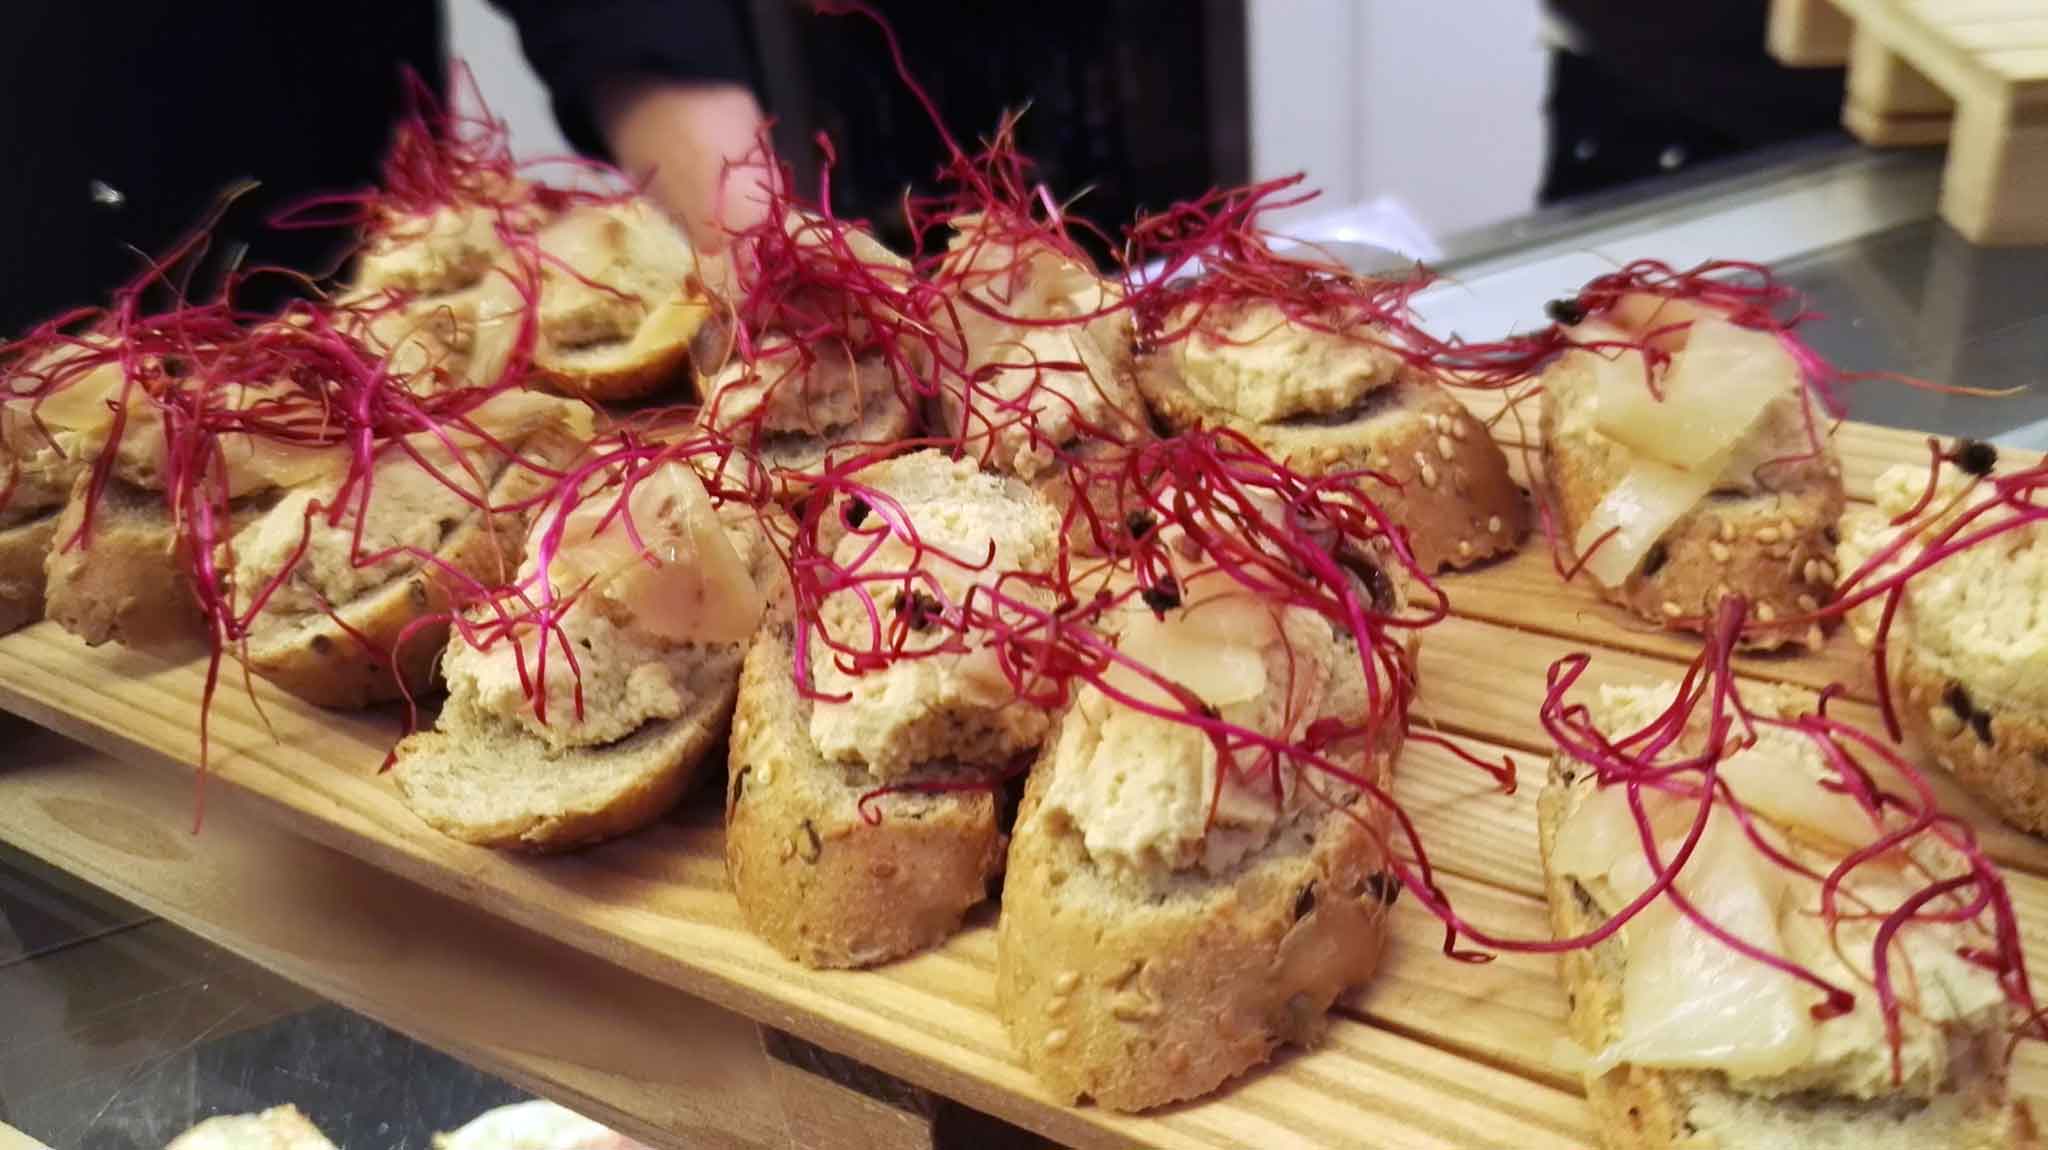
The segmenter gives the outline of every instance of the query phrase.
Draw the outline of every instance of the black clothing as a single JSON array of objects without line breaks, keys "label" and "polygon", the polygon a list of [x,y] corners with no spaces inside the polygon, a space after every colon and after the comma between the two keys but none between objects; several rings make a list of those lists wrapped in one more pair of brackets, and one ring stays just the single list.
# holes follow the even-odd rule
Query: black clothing
[{"label": "black clothing", "polygon": [[1784,69],[1764,51],[1767,0],[1718,0],[1713,4],[1645,6],[1636,0],[1551,0],[1551,10],[1574,33],[1575,43],[1553,54],[1547,116],[1549,123],[1548,160],[1539,200],[1548,204],[1639,180],[1681,167],[1770,144],[1837,131],[1845,86],[1841,69]]},{"label": "black clothing", "polygon": [[[18,0],[0,42],[0,71],[11,83],[0,112],[0,337],[68,307],[99,302],[142,266],[137,252],[159,253],[204,216],[225,188],[247,177],[261,187],[238,201],[217,231],[216,252],[245,241],[248,261],[317,270],[333,261],[347,237],[333,232],[278,232],[262,225],[269,213],[311,193],[369,186],[403,104],[403,69],[409,67],[438,89],[444,79],[446,48],[441,6],[429,0],[357,0],[340,6],[232,0],[141,0],[115,5],[79,0]],[[687,79],[747,80],[751,66],[741,0],[506,0],[500,5],[517,19],[526,51],[552,90],[563,122],[578,147],[601,150],[588,105],[593,83],[625,71]]]}]

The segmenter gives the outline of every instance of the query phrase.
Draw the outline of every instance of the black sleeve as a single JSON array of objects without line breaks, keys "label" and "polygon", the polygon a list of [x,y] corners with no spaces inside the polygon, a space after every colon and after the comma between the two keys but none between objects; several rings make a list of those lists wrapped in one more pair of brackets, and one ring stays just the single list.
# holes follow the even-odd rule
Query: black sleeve
[{"label": "black sleeve", "polygon": [[756,86],[751,29],[742,0],[491,0],[516,23],[525,55],[549,88],[559,124],[572,146],[587,154],[606,157],[609,152],[595,121],[594,99],[602,82],[631,74],[686,81]]}]

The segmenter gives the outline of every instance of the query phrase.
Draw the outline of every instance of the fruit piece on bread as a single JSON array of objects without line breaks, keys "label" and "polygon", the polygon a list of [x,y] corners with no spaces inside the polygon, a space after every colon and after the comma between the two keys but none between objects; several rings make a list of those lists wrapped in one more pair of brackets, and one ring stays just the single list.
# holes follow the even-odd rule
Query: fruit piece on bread
[{"label": "fruit piece on bread", "polygon": [[[1387,812],[1354,788],[1301,764],[1219,773],[1215,743],[1199,728],[1129,709],[1091,685],[1081,688],[1033,770],[1014,832],[998,929],[997,1004],[1014,1044],[1041,1082],[1056,1095],[1128,1112],[1200,1096],[1265,1061],[1279,1044],[1315,1040],[1333,1001],[1375,972],[1399,881],[1384,867]],[[1316,718],[1364,714],[1368,693],[1356,643],[1312,610],[1279,605],[1239,589],[1215,592],[1189,587],[1186,606],[1158,617],[1138,610],[1122,632],[1121,649],[1179,682],[1229,721],[1297,742]],[[1387,732],[1338,740],[1322,752],[1350,771],[1386,787],[1399,738]],[[1117,687],[1171,709],[1179,707],[1163,689],[1112,672]]]},{"label": "fruit piece on bread", "polygon": [[[1834,594],[1834,535],[1844,502],[1840,466],[1826,436],[1824,415],[1810,426],[1800,368],[1773,333],[1747,329],[1687,305],[1626,297],[1614,316],[1592,318],[1573,329],[1574,339],[1610,346],[1575,349],[1544,372],[1541,425],[1545,490],[1564,542],[1604,597],[1661,626],[1699,630],[1723,598],[1738,593],[1756,606],[1742,645],[1753,649],[1821,641],[1818,626],[1773,627],[1772,622],[1810,616]],[[1654,375],[1663,400],[1654,398],[1643,352],[1634,346],[1649,339],[1671,357]]]},{"label": "fruit piece on bread", "polygon": [[[472,634],[452,637],[441,667],[450,690],[435,729],[402,740],[392,772],[404,800],[424,821],[452,837],[484,845],[531,851],[561,850],[630,832],[660,818],[680,798],[724,733],[734,702],[742,658],[755,626],[781,590],[782,569],[754,510],[735,503],[717,507],[690,465],[672,459],[642,473],[624,496],[630,516],[615,511],[622,493],[616,484],[550,503],[533,522],[517,588],[499,599],[505,617],[488,607],[472,610]],[[554,595],[569,598],[545,626],[528,604],[540,602],[543,542],[551,539],[544,568]]]},{"label": "fruit piece on bread", "polygon": [[573,206],[541,228],[535,238],[541,260],[533,365],[538,378],[563,394],[616,403],[647,397],[689,378],[694,344],[715,309],[696,278],[697,261],[685,236],[653,203],[638,198]]},{"label": "fruit piece on bread", "polygon": [[[2005,1095],[2002,1070],[2011,1012],[1995,975],[1957,955],[1958,947],[1992,944],[1981,928],[1920,919],[1906,925],[1892,943],[1893,971],[1902,1002],[1898,1083],[1877,997],[1866,976],[1876,922],[1845,915],[1833,941],[1818,914],[1819,886],[1766,859],[1726,810],[1717,806],[1679,883],[1693,905],[1753,946],[1789,959],[1855,995],[1850,1012],[1824,1020],[1814,1016],[1822,991],[1715,940],[1665,899],[1653,902],[1613,937],[1560,956],[1574,1040],[1586,1055],[1588,1097],[1609,1147],[1835,1147],[1880,1150],[2037,1146],[2025,1106]],[[1592,769],[1560,757],[1539,800],[1539,831],[1553,928],[1560,938],[1591,931],[1651,881],[1638,830],[1621,787],[1598,787]],[[1830,771],[1807,738],[1761,726],[1759,743],[1722,761],[1719,772],[1777,848],[1821,874],[1879,833],[1855,801],[1820,786]],[[1945,848],[1924,842],[1904,868],[1877,859],[1849,873],[1843,897],[1890,907],[1927,880],[1914,866],[1943,866]],[[1674,687],[1602,688],[1592,721],[1613,739],[1647,726],[1672,702]],[[1693,822],[1696,805],[1643,791],[1665,858],[1671,858]],[[1783,689],[1750,699],[1760,712],[1787,717],[1812,709],[1812,697]]]},{"label": "fruit piece on bread", "polygon": [[[1139,359],[1137,382],[1153,412],[1173,431],[1216,425],[1238,431],[1295,471],[1312,476],[1370,467],[1390,481],[1371,492],[1396,523],[1405,528],[1419,566],[1426,571],[1466,566],[1515,550],[1528,528],[1528,501],[1510,474],[1505,456],[1483,425],[1446,389],[1370,338],[1351,338],[1290,321],[1276,304],[1215,304],[1196,328]],[[1169,331],[1188,326],[1193,318],[1169,319]]]},{"label": "fruit piece on bread", "polygon": [[[521,557],[521,540],[535,501],[589,439],[588,412],[579,405],[534,393],[504,392],[469,413],[474,432],[450,423],[443,438],[428,432],[380,445],[366,481],[346,482],[345,459],[318,480],[295,486],[233,537],[237,615],[249,617],[246,641],[235,652],[249,668],[283,689],[318,705],[351,708],[427,692],[448,633],[446,622],[427,622],[476,590],[508,582]],[[260,595],[262,610],[248,614]]]},{"label": "fruit piece on bread", "polygon": [[[1900,723],[1910,739],[2013,823],[2035,833],[2048,833],[2048,528],[2035,524],[2013,528],[1942,559],[1907,581],[1885,643],[1890,684]],[[1902,466],[1886,470],[1875,486],[1876,505],[1854,507],[1844,516],[1840,560],[1845,573],[1856,571],[1906,531],[1932,532],[1991,497],[1988,488],[1967,489],[1967,477],[1947,467],[1929,511],[1901,528],[1890,521],[1915,509],[1927,487],[1926,467]],[[1851,609],[1850,619],[1860,641],[1874,642],[1885,603],[1882,596]],[[2011,512],[1995,507],[1963,530],[1967,536],[2008,518]],[[1912,561],[1928,538],[1922,533],[1896,559]],[[1898,568],[1896,562],[1874,573],[1878,579]]]},{"label": "fruit piece on bread", "polygon": [[[742,911],[753,929],[790,956],[817,966],[868,966],[942,941],[986,892],[1002,861],[996,793],[1004,773],[1035,748],[1051,723],[1043,708],[1016,696],[983,632],[962,614],[975,585],[994,585],[1005,572],[1045,572],[1057,553],[1059,524],[1051,509],[1020,480],[980,472],[973,463],[928,450],[866,466],[852,475],[867,494],[840,492],[822,512],[816,548],[841,574],[809,618],[763,635],[748,658],[729,767],[728,864]],[[807,626],[809,696],[796,685],[796,626]],[[914,554],[896,523],[914,528],[924,550]],[[853,505],[854,498],[891,501],[892,509]],[[876,822],[863,818],[860,801],[868,795]],[[852,898],[864,890],[887,897]]]},{"label": "fruit piece on bread", "polygon": [[954,300],[941,326],[952,345],[946,355],[956,366],[937,381],[935,401],[937,428],[993,469],[1031,479],[1055,468],[1055,452],[1097,442],[1136,443],[1150,436],[1144,410],[1131,378],[1131,323],[1128,310],[1103,311],[1120,303],[1121,289],[1075,258],[1063,255],[1042,241],[1020,243],[984,234],[980,214],[952,220],[955,232],[938,275]]},{"label": "fruit piece on bread", "polygon": [[335,1150],[334,1145],[295,1107],[288,1104],[252,1114],[215,1116],[195,1125],[170,1142],[165,1150]]}]

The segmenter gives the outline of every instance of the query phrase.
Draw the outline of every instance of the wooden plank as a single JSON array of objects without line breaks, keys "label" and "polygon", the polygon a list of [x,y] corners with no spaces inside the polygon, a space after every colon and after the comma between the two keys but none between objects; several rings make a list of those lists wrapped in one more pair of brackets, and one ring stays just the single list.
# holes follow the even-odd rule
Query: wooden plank
[{"label": "wooden plank", "polygon": [[1771,0],[1767,29],[1767,50],[1778,62],[1791,67],[1821,67],[1842,64],[1847,58],[1852,24],[1829,0]]},{"label": "wooden plank", "polygon": [[[2048,108],[2020,106],[2011,99],[1981,98],[1965,102],[1958,112],[1942,188],[1941,207],[1943,217],[1973,242],[1987,244],[2048,244],[2048,163]],[[2031,53],[2048,76],[2048,51]]]},{"label": "wooden plank", "polygon": [[[329,717],[278,698],[265,701],[282,742],[264,740],[246,699],[225,692],[215,706],[217,774],[210,784],[211,820],[229,794],[246,793],[272,815],[396,870],[411,872],[489,914],[517,921],[670,983],[697,991],[840,1052],[1073,1145],[1198,1146],[1317,1143],[1300,1132],[1344,1131],[1367,1144],[1572,1146],[1586,1138],[1586,1119],[1575,1096],[1558,1086],[1480,1064],[1407,1086],[1400,1106],[1354,1089],[1309,1089],[1314,1117],[1297,1112],[1307,1082],[1354,1083],[1421,1060],[1458,1058],[1410,1036],[1435,1030],[1435,1021],[1487,1005],[1470,987],[1448,988],[1435,955],[1387,981],[1413,988],[1398,1029],[1345,1022],[1343,1040],[1284,1060],[1285,1071],[1262,1073],[1206,1104],[1147,1119],[1051,1105],[1014,1057],[992,1009],[993,933],[984,923],[937,951],[869,973],[804,971],[781,960],[744,930],[725,882],[716,804],[687,807],[680,818],[625,841],[569,858],[539,861],[508,858],[443,840],[414,821],[375,770],[382,746],[348,724],[320,726]],[[93,719],[110,743],[138,754],[143,729],[189,715],[197,685],[190,667],[117,677],[91,663],[118,655],[64,642],[45,648],[21,641],[40,627],[0,642],[0,664],[32,647],[48,658],[36,671],[0,670],[12,695],[30,679],[52,699],[93,697],[107,708]],[[73,811],[69,830],[120,850],[128,858],[182,860],[212,836],[212,824],[194,841],[182,835],[190,794],[182,772],[158,771],[167,800],[154,819],[117,817],[96,806]],[[1460,1029],[1455,1036],[1507,1055],[1542,1045],[1515,1030],[1505,1039]],[[466,1049],[399,1010],[390,1020],[466,1057]],[[0,776],[0,795],[13,796],[27,771]],[[329,877],[322,887],[351,902],[346,881]],[[243,887],[237,905],[268,904]],[[443,955],[441,967],[460,971],[465,961]],[[105,692],[96,697],[79,685],[88,678]],[[272,865],[273,875],[300,869]]]},{"label": "wooden plank", "polygon": [[14,765],[0,786],[0,838],[107,889],[332,1000],[662,1147],[783,1147],[789,1142],[753,1023],[517,927],[461,901],[441,896],[277,827],[224,789],[213,796],[204,833],[190,836],[191,789],[175,774],[120,766],[56,736],[8,730]]}]

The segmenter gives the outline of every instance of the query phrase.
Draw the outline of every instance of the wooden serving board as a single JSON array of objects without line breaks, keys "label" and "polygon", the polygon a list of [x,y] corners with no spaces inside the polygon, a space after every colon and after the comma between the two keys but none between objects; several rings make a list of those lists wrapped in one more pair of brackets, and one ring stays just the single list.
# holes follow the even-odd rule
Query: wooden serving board
[{"label": "wooden serving board", "polygon": [[[1343,1004],[1326,1041],[1312,1052],[1291,1052],[1208,1100],[1137,1118],[1054,1103],[1019,1064],[993,1011],[993,908],[938,950],[870,972],[813,972],[786,961],[746,932],[726,881],[717,798],[702,792],[665,822],[626,840],[565,858],[538,860],[503,855],[446,840],[412,818],[378,768],[401,726],[397,713],[339,714],[317,710],[258,683],[250,694],[229,678],[213,705],[211,770],[204,789],[228,788],[302,834],[507,920],[1073,1146],[1583,1148],[1596,1140],[1574,1074],[1560,1057],[1565,1003],[1549,959],[1507,953],[1477,966],[1441,956],[1442,927],[1409,899],[1398,903],[1391,949],[1380,978]],[[1694,653],[1687,640],[1647,631],[1582,587],[1559,583],[1538,540],[1524,556],[1443,581],[1457,615],[1423,638],[1421,716],[1487,757],[1512,756],[1529,785],[1504,796],[1484,773],[1420,743],[1403,756],[1397,789],[1465,916],[1504,936],[1546,936],[1532,804],[1548,745],[1536,720],[1546,667],[1568,651],[1593,651],[1593,682],[1670,679]],[[0,706],[143,768],[192,772],[203,663],[83,645],[48,623],[0,639]],[[1973,818],[2008,871],[2030,955],[2048,964],[2048,844],[2003,827],[1950,787],[1951,807]],[[1876,719],[1866,664],[1844,635],[1818,655],[1746,660],[1746,675],[1813,686],[1842,680],[1855,700],[1836,713]],[[1838,435],[1852,497],[1864,497],[1883,465],[1926,460],[1925,437],[1849,424]],[[2048,1106],[2048,1064],[2027,1049],[2017,1070],[2021,1089]],[[189,828],[136,826],[119,834],[176,836]],[[0,830],[5,828],[9,776],[0,768]],[[674,1035],[674,1057],[691,1057],[691,1035]]]}]

